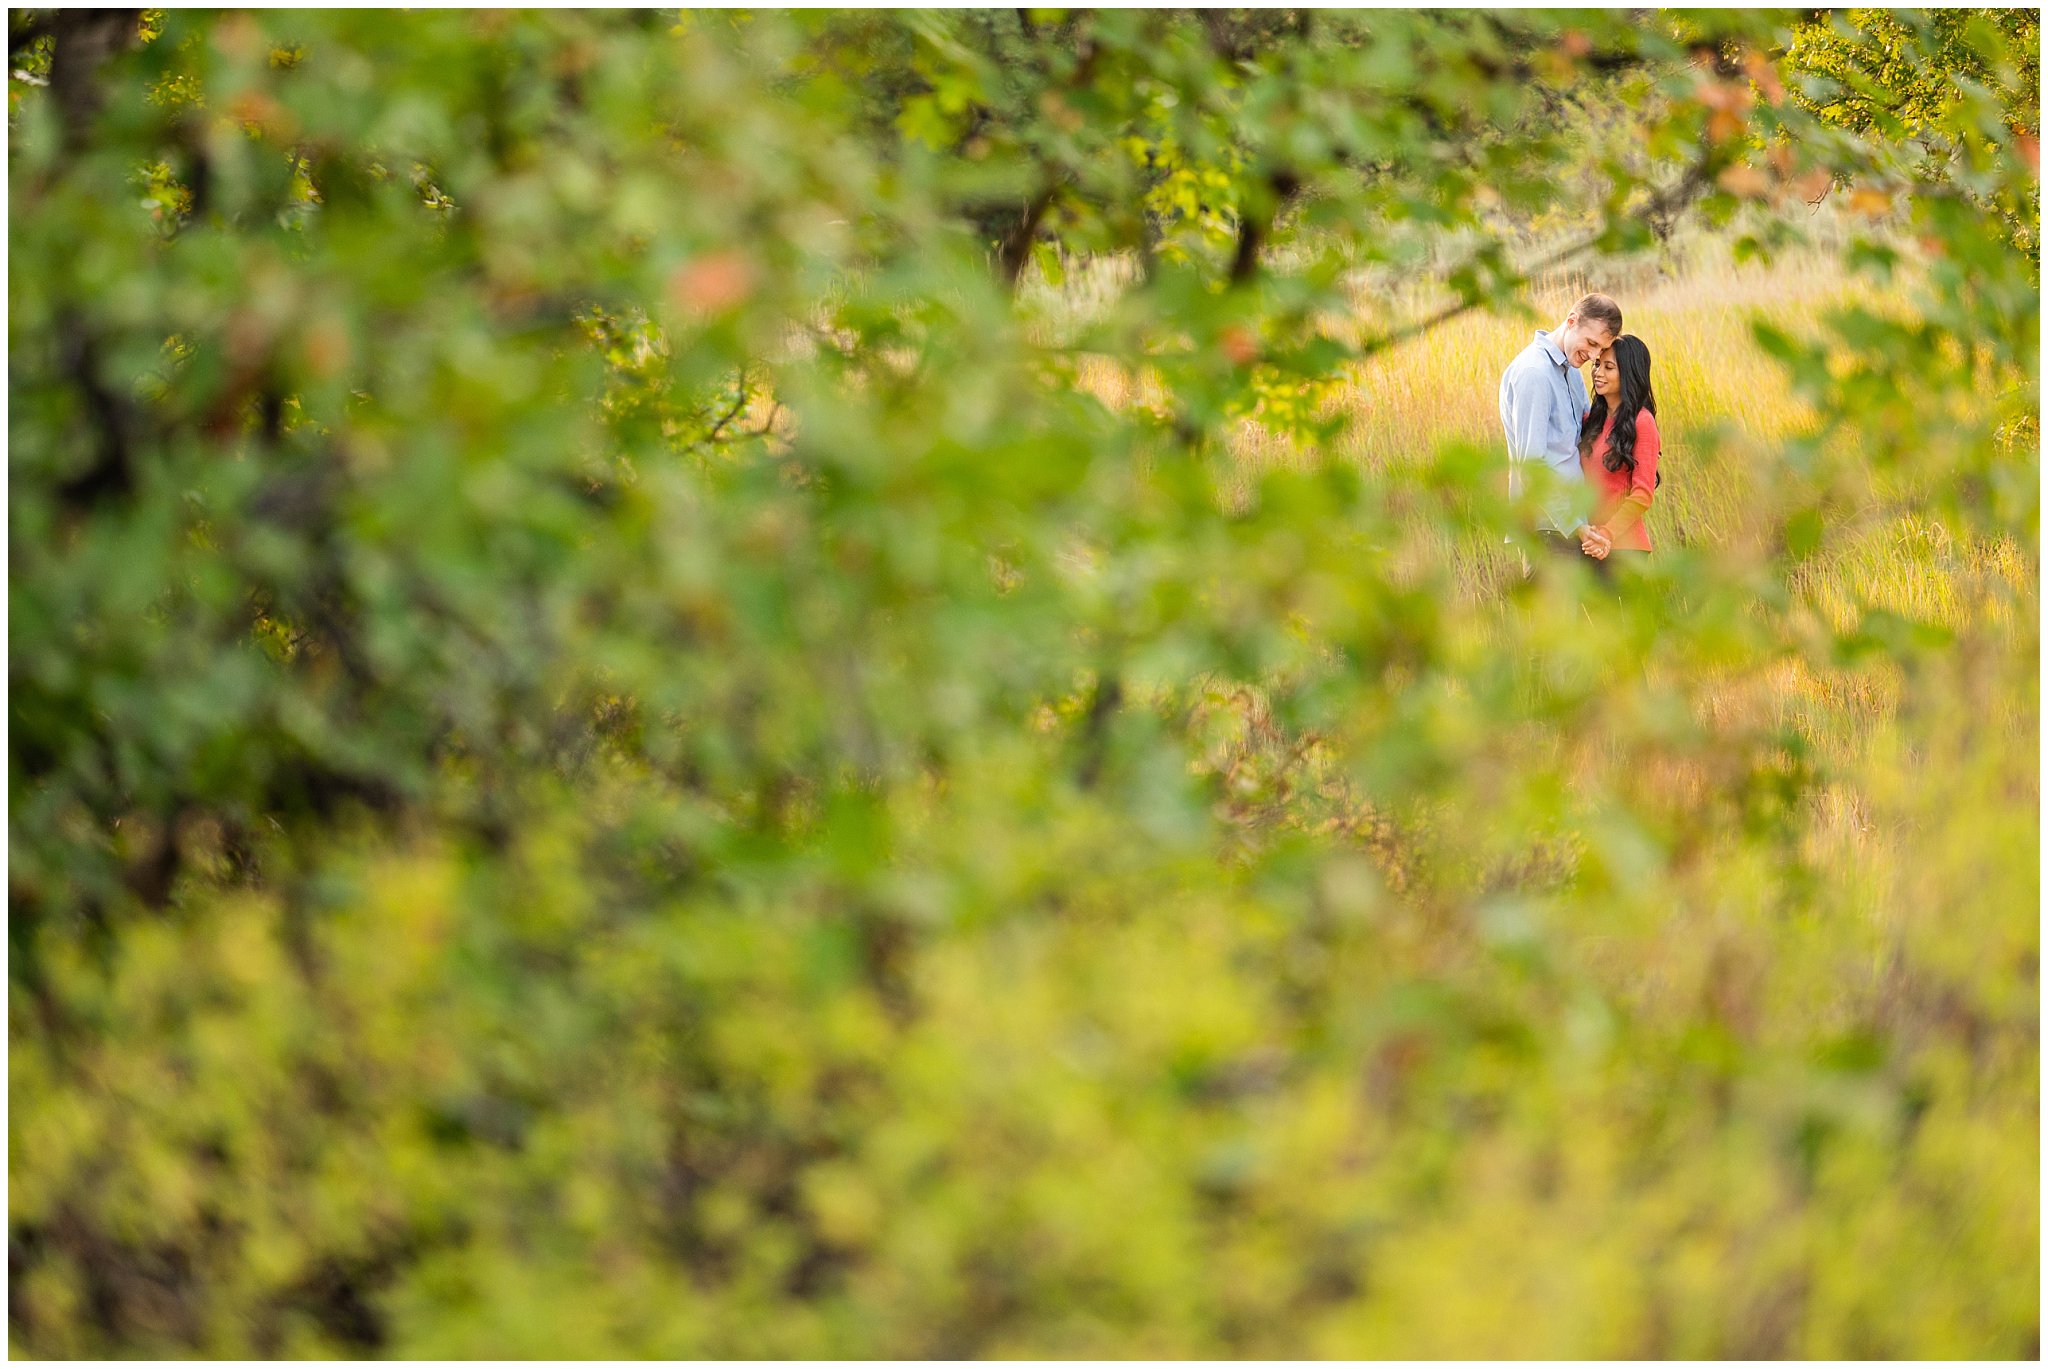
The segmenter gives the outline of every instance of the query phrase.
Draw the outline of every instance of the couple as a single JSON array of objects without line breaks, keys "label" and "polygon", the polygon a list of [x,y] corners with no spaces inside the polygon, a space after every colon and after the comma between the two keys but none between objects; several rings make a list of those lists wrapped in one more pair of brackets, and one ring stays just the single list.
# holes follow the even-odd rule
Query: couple
[{"label": "couple", "polygon": [[[1525,463],[1537,462],[1555,475],[1535,474],[1553,486],[1538,515],[1539,544],[1573,559],[1587,558],[1605,580],[1612,552],[1647,553],[1652,545],[1644,519],[1657,488],[1660,447],[1647,346],[1637,337],[1623,334],[1621,309],[1610,297],[1595,293],[1580,298],[1557,329],[1540,331],[1503,374],[1499,394],[1500,411],[1508,442],[1511,498],[1521,494]],[[1589,401],[1576,370],[1591,361],[1593,398]]]}]

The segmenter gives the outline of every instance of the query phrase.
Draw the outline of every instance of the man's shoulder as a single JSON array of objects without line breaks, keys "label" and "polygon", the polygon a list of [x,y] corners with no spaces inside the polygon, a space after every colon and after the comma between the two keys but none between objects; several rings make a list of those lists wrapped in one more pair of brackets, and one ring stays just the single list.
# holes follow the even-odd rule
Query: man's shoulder
[{"label": "man's shoulder", "polygon": [[1552,363],[1543,346],[1541,338],[1537,338],[1524,347],[1509,363],[1503,377],[1512,377],[1520,373],[1541,372]]}]

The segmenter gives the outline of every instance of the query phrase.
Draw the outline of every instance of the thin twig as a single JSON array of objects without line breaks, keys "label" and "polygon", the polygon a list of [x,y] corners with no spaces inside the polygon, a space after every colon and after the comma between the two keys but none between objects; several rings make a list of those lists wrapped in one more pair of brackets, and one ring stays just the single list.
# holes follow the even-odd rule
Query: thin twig
[{"label": "thin twig", "polygon": [[747,370],[743,366],[739,373],[737,388],[737,397],[732,407],[708,431],[702,440],[707,441],[716,441],[724,430],[745,408],[749,400],[747,385]]},{"label": "thin twig", "polygon": [[[1409,325],[1388,333],[1364,346],[1360,355],[1371,355],[1422,335],[1488,302],[1480,298],[1461,300]],[[1708,180],[1703,162],[1692,167],[1680,181],[1654,196],[1643,212],[1647,215],[1674,213],[1684,208],[1705,188]],[[1534,273],[1563,264],[1595,248],[1606,235],[1604,228],[1525,265],[1519,273],[1525,280]]]}]

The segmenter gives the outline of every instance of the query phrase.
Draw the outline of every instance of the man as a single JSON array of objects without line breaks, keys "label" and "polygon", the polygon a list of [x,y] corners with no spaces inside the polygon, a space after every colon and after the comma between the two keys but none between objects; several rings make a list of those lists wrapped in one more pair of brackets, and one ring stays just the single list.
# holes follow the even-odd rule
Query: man
[{"label": "man", "polygon": [[[1570,556],[1607,548],[1605,534],[1588,523],[1583,514],[1583,486],[1578,449],[1579,430],[1591,403],[1578,370],[1621,335],[1622,311],[1612,298],[1595,293],[1583,296],[1554,330],[1537,332],[1532,342],[1511,363],[1500,380],[1499,407],[1508,445],[1510,498],[1519,497],[1530,475],[1554,487],[1542,502],[1536,528],[1540,545]],[[1525,471],[1523,463],[1539,463],[1548,471]]]}]

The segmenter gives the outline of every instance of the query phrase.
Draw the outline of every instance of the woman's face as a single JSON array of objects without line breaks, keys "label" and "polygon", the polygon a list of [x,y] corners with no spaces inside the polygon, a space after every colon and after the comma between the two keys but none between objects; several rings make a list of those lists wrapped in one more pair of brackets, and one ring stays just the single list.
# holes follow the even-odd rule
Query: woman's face
[{"label": "woman's face", "polygon": [[1619,370],[1613,347],[1609,347],[1598,353],[1594,361],[1592,372],[1592,385],[1595,394],[1609,399],[1610,403],[1618,401],[1620,390]]}]

